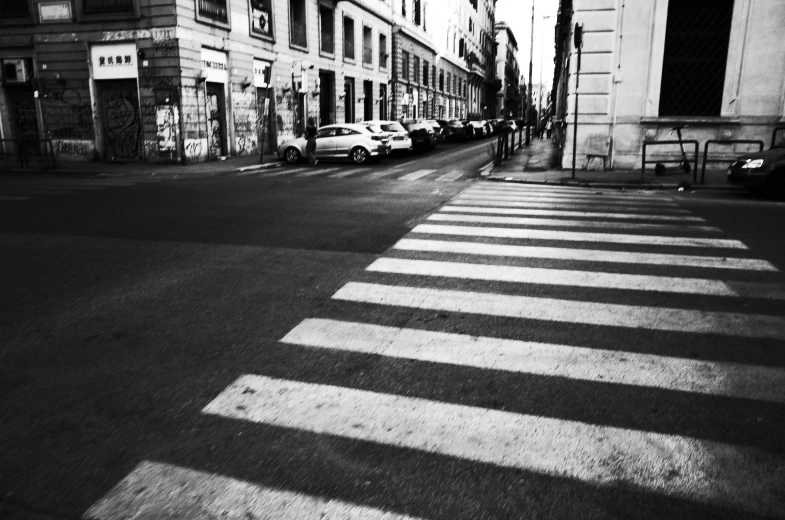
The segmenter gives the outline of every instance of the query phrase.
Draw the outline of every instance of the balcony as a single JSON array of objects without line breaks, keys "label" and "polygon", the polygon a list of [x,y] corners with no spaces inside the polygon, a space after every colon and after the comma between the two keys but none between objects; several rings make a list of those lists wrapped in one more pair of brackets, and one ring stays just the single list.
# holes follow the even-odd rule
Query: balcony
[{"label": "balcony", "polygon": [[[199,15],[211,19],[222,22],[228,22],[228,15],[226,3],[226,0],[198,0],[198,5]],[[130,1],[128,0],[94,0],[97,1]]]},{"label": "balcony", "polygon": [[0,3],[0,19],[5,18],[24,18],[29,16],[29,13],[27,0],[2,0]]}]

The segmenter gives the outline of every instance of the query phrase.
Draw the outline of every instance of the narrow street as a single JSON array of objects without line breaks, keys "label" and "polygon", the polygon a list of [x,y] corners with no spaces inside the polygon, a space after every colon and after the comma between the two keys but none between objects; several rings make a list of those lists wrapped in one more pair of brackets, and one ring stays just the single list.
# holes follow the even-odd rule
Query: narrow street
[{"label": "narrow street", "polygon": [[0,514],[9,519],[92,518],[409,518],[438,519],[615,517],[620,518],[752,518],[785,515],[785,445],[785,250],[780,229],[785,206],[738,193],[608,190],[526,185],[475,180],[488,161],[486,141],[362,167],[330,163],[191,180],[77,178],[44,183],[39,179],[0,179],[3,280],[0,367]]}]

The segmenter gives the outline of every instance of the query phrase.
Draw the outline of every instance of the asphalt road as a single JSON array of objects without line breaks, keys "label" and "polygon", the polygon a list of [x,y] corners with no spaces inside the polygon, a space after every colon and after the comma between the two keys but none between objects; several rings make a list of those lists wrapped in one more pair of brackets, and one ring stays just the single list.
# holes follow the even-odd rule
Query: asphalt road
[{"label": "asphalt road", "polygon": [[181,181],[14,178],[0,179],[3,285],[0,299],[0,516],[9,519],[94,518],[312,518],[326,512],[328,518],[735,518],[785,515],[785,317],[785,241],[782,234],[785,204],[760,201],[742,193],[641,192],[525,187],[472,181],[488,160],[485,141],[359,168],[339,163]]}]

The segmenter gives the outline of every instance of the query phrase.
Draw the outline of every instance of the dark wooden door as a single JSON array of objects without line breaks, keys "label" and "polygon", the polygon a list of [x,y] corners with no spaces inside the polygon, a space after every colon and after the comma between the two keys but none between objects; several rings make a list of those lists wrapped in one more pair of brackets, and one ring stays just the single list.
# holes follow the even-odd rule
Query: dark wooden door
[{"label": "dark wooden door", "polygon": [[101,115],[104,158],[110,160],[136,160],[141,159],[142,151],[141,126],[140,122],[137,84],[135,78],[126,80],[105,80],[96,82],[100,104]]}]

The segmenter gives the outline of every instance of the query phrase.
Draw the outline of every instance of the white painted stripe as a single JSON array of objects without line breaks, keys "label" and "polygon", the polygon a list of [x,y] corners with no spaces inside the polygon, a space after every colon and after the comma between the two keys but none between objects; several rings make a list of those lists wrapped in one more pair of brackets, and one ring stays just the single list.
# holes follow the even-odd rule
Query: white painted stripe
[{"label": "white painted stripe", "polygon": [[267,487],[249,482],[163,463],[143,461],[128,475],[85,513],[84,518],[99,520],[140,519],[173,520],[177,519],[200,520],[224,519],[228,520],[271,519],[290,520],[313,519],[335,520],[356,519],[383,520],[415,520],[410,517],[352,503]]},{"label": "white painted stripe", "polygon": [[410,239],[404,238],[394,245],[393,249],[416,251],[526,258],[540,258],[575,261],[657,265],[755,271],[778,272],[777,268],[768,261],[756,259],[725,257],[606,251],[601,250],[505,245],[467,242]]},{"label": "white painted stripe", "polygon": [[368,267],[368,271],[427,276],[519,283],[643,291],[734,297],[785,299],[785,286],[778,284],[772,284],[736,282],[696,278],[674,277],[568,270],[536,268],[527,267],[391,258],[379,258]]},{"label": "white painted stripe", "polygon": [[[609,204],[600,204],[602,205],[574,202],[570,203],[552,202],[530,202],[476,199],[466,199],[458,198],[449,202],[453,205],[464,205],[477,207],[488,206],[501,208],[505,207],[516,208],[563,209],[579,208],[590,210],[602,209],[607,211]],[[613,210],[619,212],[630,212],[639,213],[643,211],[649,211],[656,212],[660,214],[688,214],[689,210],[671,207],[660,207],[635,205],[635,207],[629,207],[614,205]]]},{"label": "white painted stripe", "polygon": [[369,170],[362,168],[353,168],[355,169],[350,169],[339,172],[334,174],[328,175],[329,178],[344,178],[356,174],[364,172]]},{"label": "white painted stripe", "polygon": [[422,169],[410,173],[403,176],[396,180],[403,181],[411,181],[416,180],[432,173],[436,171],[435,169]]},{"label": "white painted stripe", "polygon": [[313,167],[295,175],[297,177],[308,177],[321,175],[337,171],[341,168],[337,167],[325,169],[316,169]]},{"label": "white painted stripe", "polygon": [[364,176],[364,179],[373,180],[379,179],[385,177],[398,173],[398,169],[403,166],[397,166],[397,167],[390,169],[377,171],[368,175]]},{"label": "white painted stripe", "polygon": [[584,217],[610,219],[641,220],[656,220],[690,222],[705,222],[705,219],[696,216],[680,215],[614,213],[588,212],[563,210],[527,209],[519,208],[474,207],[471,206],[444,206],[439,210],[443,212],[487,214],[543,216]]},{"label": "white painted stripe", "polygon": [[595,425],[567,420],[534,416],[332,386],[276,379],[244,374],[203,409],[204,413],[242,420],[412,449],[562,478],[571,478],[595,485],[629,488],[703,502],[715,503],[766,514],[785,513],[785,499],[780,491],[785,462],[779,454],[682,436]]},{"label": "white painted stripe", "polygon": [[33,197],[31,196],[20,196],[4,195],[0,195],[0,200],[7,201],[25,201],[33,199]]},{"label": "white painted stripe", "polygon": [[464,175],[465,172],[461,170],[454,170],[438,177],[435,181],[445,181],[449,182],[451,181],[455,181]]},{"label": "white painted stripe", "polygon": [[595,242],[653,245],[664,246],[725,248],[732,249],[748,249],[746,245],[737,240],[729,239],[678,237],[647,235],[637,235],[602,233],[593,233],[547,230],[459,226],[454,226],[430,224],[419,224],[411,232],[420,233],[520,239]]},{"label": "white painted stripe", "polygon": [[477,368],[566,378],[608,384],[619,384],[668,390],[785,403],[785,369],[654,355],[504,339],[321,319],[306,319],[279,341],[284,343],[348,351],[421,361],[450,364]]},{"label": "white painted stripe", "polygon": [[652,191],[632,189],[628,190],[588,187],[547,184],[530,184],[512,183],[490,182],[485,182],[476,186],[477,189],[499,190],[503,190],[515,192],[531,191],[554,192],[577,193],[600,193],[625,195],[629,193],[640,196],[644,196],[659,197],[663,196],[661,192],[657,193]]},{"label": "white painted stripe", "polygon": [[427,220],[457,222],[535,226],[547,226],[581,228],[601,228],[641,230],[669,230],[677,232],[687,231],[692,232],[721,232],[719,228],[711,226],[682,225],[666,223],[654,224],[645,223],[611,222],[600,220],[548,219],[544,218],[535,218],[477,215],[463,215],[438,213],[429,216]]},{"label": "white painted stripe", "polygon": [[554,198],[561,199],[566,198],[577,199],[600,200],[615,200],[638,201],[674,205],[675,203],[669,199],[660,199],[652,197],[629,195],[621,195],[593,194],[592,192],[576,193],[561,192],[539,191],[528,191],[514,192],[503,190],[492,190],[473,187],[463,193],[475,196],[513,198],[521,197],[522,198],[534,197],[543,198]]},{"label": "white painted stripe", "polygon": [[8,196],[31,196],[54,195],[65,195],[70,194],[75,190],[60,190],[42,189],[38,190],[24,189],[20,189],[10,190],[2,190],[2,193]]},{"label": "white painted stripe", "polygon": [[497,202],[506,204],[511,203],[527,203],[531,202],[540,203],[565,203],[590,206],[600,205],[607,208],[609,206],[629,206],[653,208],[678,208],[677,204],[669,202],[641,201],[619,200],[602,200],[585,198],[561,197],[521,196],[507,197],[508,196],[478,195],[461,193],[456,199],[463,201],[484,201]]},{"label": "white painted stripe", "polygon": [[63,184],[55,184],[33,183],[27,184],[19,183],[0,187],[0,189],[17,191],[21,190],[28,191],[49,191],[53,192],[63,190],[72,190],[77,189],[85,191],[99,191],[105,189],[105,186],[88,186],[75,183]]},{"label": "white painted stripe", "polygon": [[299,173],[310,170],[310,167],[305,167],[289,168],[285,167],[283,168],[273,169],[269,170],[265,170],[258,176],[263,177],[270,177],[286,175],[290,175],[294,176]]},{"label": "white painted stripe", "polygon": [[368,283],[350,282],[333,295],[334,299],[374,304],[536,320],[663,331],[721,335],[782,340],[785,338],[785,317],[768,315],[705,311],[675,308],[614,304],[486,293],[411,287],[402,287]]}]

